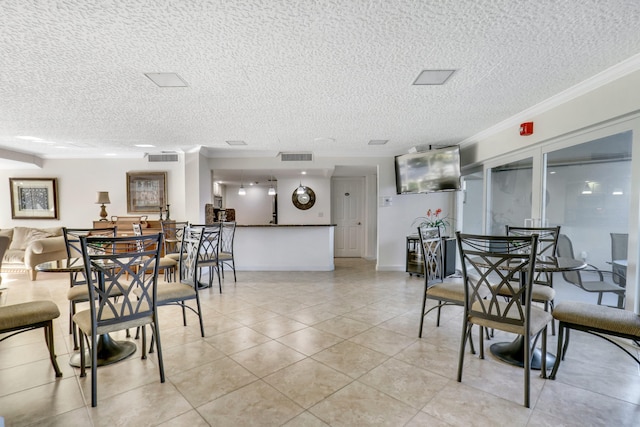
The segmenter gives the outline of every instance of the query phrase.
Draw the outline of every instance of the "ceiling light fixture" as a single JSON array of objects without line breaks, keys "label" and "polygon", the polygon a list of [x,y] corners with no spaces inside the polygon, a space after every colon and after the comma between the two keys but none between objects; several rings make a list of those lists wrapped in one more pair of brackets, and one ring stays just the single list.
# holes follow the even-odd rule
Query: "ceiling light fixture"
[{"label": "ceiling light fixture", "polygon": [[589,181],[585,181],[585,183],[581,194],[585,195],[589,195],[592,194],[592,190]]},{"label": "ceiling light fixture", "polygon": [[423,70],[416,79],[413,83],[413,85],[443,85],[451,76],[456,70]]},{"label": "ceiling light fixture", "polygon": [[389,141],[387,140],[370,140],[368,143],[368,145],[384,145]]},{"label": "ceiling light fixture", "polygon": [[[301,181],[300,179],[300,184],[296,191],[296,194],[300,195],[306,193],[306,187],[302,185]],[[301,171],[302,176],[303,175],[306,175],[307,172],[305,171]]]},{"label": "ceiling light fixture", "polygon": [[613,193],[612,191],[612,195],[623,195],[624,193],[622,189],[618,188],[614,188]]},{"label": "ceiling light fixture", "polygon": [[238,140],[229,140],[225,142],[231,146],[243,146],[248,144],[244,141]]},{"label": "ceiling light fixture", "polygon": [[133,146],[143,148],[150,148],[155,147],[155,145],[149,144],[136,144]]},{"label": "ceiling light fixture", "polygon": [[241,170],[241,183],[240,187],[238,191],[238,195],[242,196],[246,195],[246,191],[243,185],[243,173]]},{"label": "ceiling light fixture", "polygon": [[188,85],[178,74],[174,73],[144,73],[145,76],[155,83],[158,87],[188,87]]},{"label": "ceiling light fixture", "polygon": [[270,180],[270,186],[268,190],[268,195],[270,196],[274,196],[277,194],[275,188],[273,184],[274,178],[273,180],[273,175],[270,175],[269,182]]}]

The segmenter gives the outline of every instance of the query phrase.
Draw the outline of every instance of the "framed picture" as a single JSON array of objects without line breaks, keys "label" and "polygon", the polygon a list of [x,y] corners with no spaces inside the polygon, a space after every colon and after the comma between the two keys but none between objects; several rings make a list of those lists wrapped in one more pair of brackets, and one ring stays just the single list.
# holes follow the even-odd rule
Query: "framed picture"
[{"label": "framed picture", "polygon": [[9,178],[11,202],[12,219],[58,219],[57,184],[57,178]]},{"label": "framed picture", "polygon": [[127,172],[127,212],[132,213],[152,213],[159,212],[160,206],[164,210],[167,204],[166,176],[167,172]]}]

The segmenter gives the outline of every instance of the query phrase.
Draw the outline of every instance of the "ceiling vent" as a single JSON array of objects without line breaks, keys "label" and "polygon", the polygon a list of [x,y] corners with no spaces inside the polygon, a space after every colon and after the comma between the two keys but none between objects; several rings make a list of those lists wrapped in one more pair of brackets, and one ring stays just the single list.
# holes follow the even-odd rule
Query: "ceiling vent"
[{"label": "ceiling vent", "polygon": [[174,153],[165,153],[161,154],[149,154],[148,157],[148,162],[177,162],[178,160],[178,154]]},{"label": "ceiling vent", "polygon": [[311,153],[280,153],[281,159],[281,161],[312,161],[313,159],[313,154]]}]

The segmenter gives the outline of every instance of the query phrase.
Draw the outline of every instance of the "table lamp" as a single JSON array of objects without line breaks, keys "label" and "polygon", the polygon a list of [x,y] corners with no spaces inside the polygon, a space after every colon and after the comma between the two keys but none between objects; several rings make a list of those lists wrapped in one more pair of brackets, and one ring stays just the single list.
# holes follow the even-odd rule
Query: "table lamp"
[{"label": "table lamp", "polygon": [[106,191],[98,191],[97,194],[96,204],[101,204],[100,219],[100,221],[107,221],[107,213],[106,209],[105,204],[110,204],[109,193]]}]

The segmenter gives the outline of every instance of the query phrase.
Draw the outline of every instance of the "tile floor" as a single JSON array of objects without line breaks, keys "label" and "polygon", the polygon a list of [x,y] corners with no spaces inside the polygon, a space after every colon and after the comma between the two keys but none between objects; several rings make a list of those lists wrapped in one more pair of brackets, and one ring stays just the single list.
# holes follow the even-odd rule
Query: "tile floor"
[{"label": "tile floor", "polygon": [[[375,263],[358,259],[337,259],[335,272],[239,272],[237,284],[227,276],[221,296],[216,288],[201,291],[207,337],[200,338],[195,315],[189,314],[189,326],[183,327],[179,308],[160,308],[160,324],[167,381],[160,384],[155,355],[143,361],[138,354],[124,361],[98,369],[98,407],[90,408],[90,377],[78,378],[79,371],[68,365],[72,342],[68,334],[67,275],[40,273],[37,282],[30,282],[24,274],[3,274],[6,289],[0,297],[0,305],[36,299],[53,299],[63,315],[55,322],[58,359],[65,376],[55,380],[40,330],[26,333],[0,343],[0,416],[4,416],[6,426],[246,426],[361,426],[378,425],[401,426],[503,426],[631,426],[640,424],[640,375],[636,363],[606,342],[576,331],[572,336],[572,345],[555,381],[541,379],[536,373],[532,374],[531,409],[523,408],[523,370],[503,364],[490,356],[483,360],[466,353],[462,384],[456,381],[461,309],[452,306],[444,310],[441,327],[435,328],[435,316],[428,316],[423,338],[417,338],[423,280],[400,272],[375,272]],[[513,337],[497,333],[493,341],[509,340]],[[566,289],[558,294],[568,298],[576,290]],[[555,349],[555,337],[550,337],[549,346]]]}]

